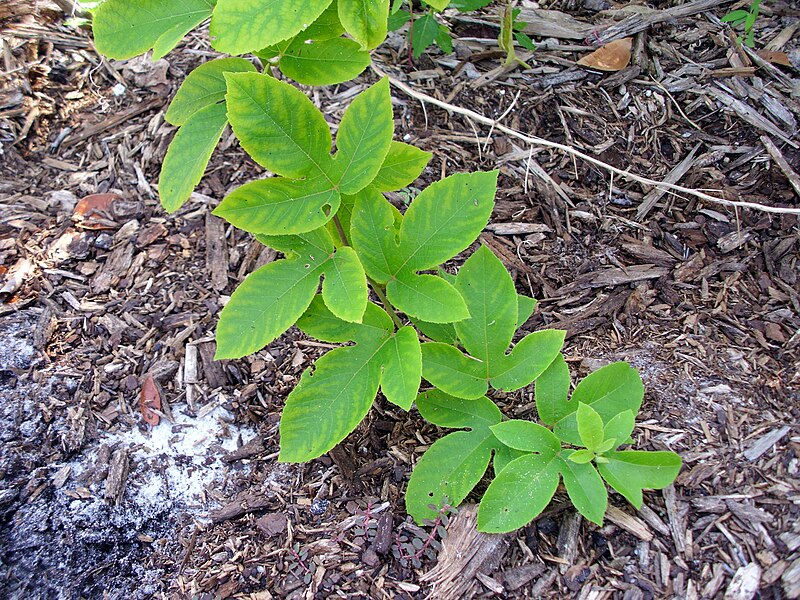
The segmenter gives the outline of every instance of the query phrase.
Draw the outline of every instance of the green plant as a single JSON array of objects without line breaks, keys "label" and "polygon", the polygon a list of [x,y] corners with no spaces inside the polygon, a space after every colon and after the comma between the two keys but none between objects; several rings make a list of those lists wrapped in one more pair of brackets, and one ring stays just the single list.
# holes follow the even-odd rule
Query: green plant
[{"label": "green plant", "polygon": [[723,16],[722,22],[728,23],[733,27],[737,27],[742,26],[745,38],[739,37],[738,41],[753,49],[754,45],[754,26],[759,14],[761,0],[754,0],[748,10],[741,9],[732,11]]},{"label": "green plant", "polygon": [[501,9],[501,31],[498,37],[498,44],[501,50],[506,53],[506,58],[504,62],[504,66],[509,67],[519,64],[530,69],[529,65],[517,57],[514,45],[515,40],[523,47],[531,51],[536,51],[536,46],[531,39],[522,31],[528,23],[516,20],[520,13],[520,9],[514,7],[512,0],[507,0]]},{"label": "green plant", "polygon": [[424,3],[429,7],[421,14],[413,14],[413,2],[407,1],[407,9],[402,8],[406,0],[393,0],[389,20],[389,29],[393,31],[398,29],[407,23],[411,23],[409,34],[410,40],[410,52],[414,59],[418,57],[435,43],[446,53],[452,52],[452,40],[448,27],[437,20],[435,13],[444,10],[448,5],[448,0],[431,0]]},{"label": "green plant", "polygon": [[[344,113],[337,131],[335,155],[331,131],[323,116],[305,94],[241,57],[211,60],[190,73],[170,105],[165,118],[179,128],[165,158],[159,187],[163,204],[170,213],[178,209],[200,179],[225,127],[229,124],[243,149],[272,176],[247,183],[229,193],[213,213],[285,255],[246,277],[222,311],[216,333],[218,359],[239,358],[260,350],[295,324],[306,334],[336,346],[307,369],[288,397],[280,422],[280,461],[309,461],[332,449],[360,424],[380,391],[387,401],[409,411],[415,402],[422,416],[436,425],[460,429],[433,444],[415,470],[407,489],[407,509],[419,522],[436,517],[445,506],[459,504],[483,476],[491,459],[495,475],[480,506],[479,527],[487,531],[509,531],[532,519],[549,502],[561,478],[577,509],[595,522],[601,522],[607,497],[601,478],[635,504],[641,504],[641,488],[666,486],[675,476],[681,460],[673,453],[641,453],[616,450],[628,440],[644,393],[638,375],[626,365],[612,365],[584,379],[569,399],[570,375],[562,356],[564,331],[547,330],[530,333],[514,343],[515,334],[536,308],[535,300],[519,295],[507,270],[487,247],[479,247],[453,276],[441,267],[473,244],[492,214],[498,172],[456,173],[423,189],[402,213],[383,196],[415,182],[432,155],[393,139],[394,127],[389,82],[382,79],[355,97]],[[175,46],[183,34],[210,16],[215,47],[231,52],[253,52],[295,78],[319,81],[341,66],[336,79],[347,75],[340,46],[358,44],[361,53],[385,36],[389,0],[276,1],[259,6],[250,0],[108,0],[96,12],[95,32],[99,49],[119,58],[152,48],[155,57]],[[490,390],[513,392],[535,382],[539,419],[553,430],[528,421],[504,421]],[[303,50],[329,41],[331,53]],[[420,393],[423,377],[431,386]],[[510,493],[524,488],[522,498]]]}]

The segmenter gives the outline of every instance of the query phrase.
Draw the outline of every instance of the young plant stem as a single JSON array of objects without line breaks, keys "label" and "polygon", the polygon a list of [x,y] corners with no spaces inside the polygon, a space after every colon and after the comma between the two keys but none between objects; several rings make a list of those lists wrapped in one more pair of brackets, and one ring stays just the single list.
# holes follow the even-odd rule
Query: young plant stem
[{"label": "young plant stem", "polygon": [[[371,278],[367,277],[367,280],[370,286],[379,299],[397,327],[399,329],[406,326],[397,314],[389,302],[381,286]],[[345,232],[338,215],[334,215],[333,221],[339,235],[341,243],[345,246],[351,246],[346,236]]]}]

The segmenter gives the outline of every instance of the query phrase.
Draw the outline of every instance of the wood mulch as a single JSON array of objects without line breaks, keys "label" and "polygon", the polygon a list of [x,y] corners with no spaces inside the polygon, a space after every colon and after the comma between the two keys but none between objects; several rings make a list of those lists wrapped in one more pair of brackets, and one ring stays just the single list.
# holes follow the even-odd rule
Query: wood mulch
[{"label": "wood mulch", "polygon": [[[528,59],[531,70],[499,69],[492,12],[446,16],[456,37],[453,56],[433,52],[410,64],[402,37],[394,33],[374,56],[378,67],[417,90],[529,134],[563,144],[623,170],[733,200],[795,210],[795,214],[742,210],[635,183],[553,148],[534,146],[394,90],[396,137],[435,153],[417,188],[452,172],[500,168],[496,213],[481,238],[511,269],[520,291],[540,299],[539,310],[523,329],[567,328],[565,355],[578,377],[613,360],[627,360],[641,371],[647,390],[636,439],[638,447],[679,451],[686,464],[673,487],[648,494],[640,512],[614,494],[604,527],[585,522],[561,494],[534,523],[508,536],[477,536],[471,505],[443,515],[433,526],[419,527],[404,515],[403,494],[413,464],[441,431],[379,400],[368,418],[334,453],[304,465],[277,464],[277,427],[283,400],[311,361],[326,349],[293,329],[268,348],[242,360],[213,362],[215,324],[220,309],[242,278],[277,255],[209,214],[226,192],[261,173],[227,132],[193,200],[171,217],[157,203],[158,170],[174,130],[162,119],[172,93],[192,67],[216,55],[198,31],[164,60],[109,62],[97,55],[87,32],[66,25],[60,7],[45,1],[0,5],[3,62],[0,84],[0,589],[6,598],[386,598],[759,598],[800,598],[800,241],[799,217],[800,12],[791,2],[763,2],[755,28],[756,45],[786,58],[741,49],[720,17],[748,3],[701,0],[615,7],[603,0],[553,0],[522,12],[540,49]],[[615,73],[592,72],[574,64],[598,44],[633,35],[631,65]],[[352,97],[377,77],[369,71],[353,83],[307,91],[335,124]],[[495,398],[508,417],[535,418],[532,389]]]}]

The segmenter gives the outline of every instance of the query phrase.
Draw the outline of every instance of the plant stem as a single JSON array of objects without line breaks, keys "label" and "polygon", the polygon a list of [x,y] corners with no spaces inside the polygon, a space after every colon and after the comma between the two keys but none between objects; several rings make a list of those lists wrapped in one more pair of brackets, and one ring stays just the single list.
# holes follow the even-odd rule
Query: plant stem
[{"label": "plant stem", "polygon": [[[397,327],[400,328],[404,327],[405,325],[389,302],[381,286],[375,281],[369,277],[367,277],[368,283],[383,305]],[[341,243],[345,246],[350,246],[350,245],[338,215],[334,215],[333,221],[339,235]]]},{"label": "plant stem", "polygon": [[404,327],[405,325],[392,307],[387,298],[380,285],[369,277],[366,279],[390,316],[398,328],[398,329]]}]

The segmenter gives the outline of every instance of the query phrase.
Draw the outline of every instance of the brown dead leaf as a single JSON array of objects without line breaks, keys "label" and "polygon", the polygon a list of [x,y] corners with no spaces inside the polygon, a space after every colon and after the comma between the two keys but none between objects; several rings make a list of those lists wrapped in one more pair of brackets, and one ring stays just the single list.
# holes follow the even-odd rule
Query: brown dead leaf
[{"label": "brown dead leaf", "polygon": [[622,38],[609,43],[580,59],[577,64],[592,69],[611,72],[619,71],[627,67],[630,63],[633,37]]},{"label": "brown dead leaf", "polygon": [[758,50],[756,53],[762,58],[770,63],[788,67],[792,67],[792,64],[787,53],[779,51]]},{"label": "brown dead leaf", "polygon": [[114,221],[113,212],[113,206],[114,202],[122,199],[119,195],[111,193],[105,193],[103,194],[93,194],[85,197],[78,202],[74,208],[72,218],[77,224],[86,229],[115,229],[119,225]]},{"label": "brown dead leaf", "polygon": [[148,375],[143,382],[140,397],[140,409],[142,413],[144,421],[152,426],[158,425],[160,420],[159,415],[152,410],[161,410],[161,404],[160,393],[152,375]]}]

